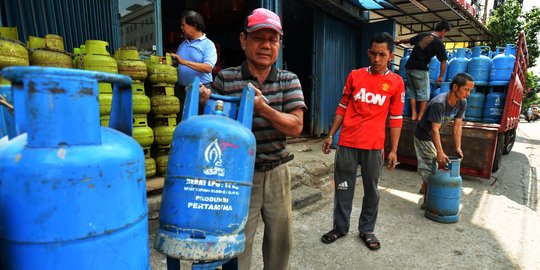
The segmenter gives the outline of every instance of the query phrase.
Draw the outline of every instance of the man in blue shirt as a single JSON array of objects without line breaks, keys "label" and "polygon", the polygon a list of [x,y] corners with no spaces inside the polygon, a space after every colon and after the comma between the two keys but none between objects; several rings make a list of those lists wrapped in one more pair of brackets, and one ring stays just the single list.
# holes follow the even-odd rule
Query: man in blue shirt
[{"label": "man in blue shirt", "polygon": [[182,104],[185,97],[185,92],[184,88],[197,76],[203,84],[211,84],[213,80],[212,77],[212,70],[217,61],[217,55],[216,48],[213,42],[207,38],[204,32],[205,28],[203,17],[199,13],[189,10],[181,13],[181,27],[185,40],[179,46],[176,54],[172,54],[173,59],[178,63],[178,87],[175,88],[175,95],[180,98]]}]

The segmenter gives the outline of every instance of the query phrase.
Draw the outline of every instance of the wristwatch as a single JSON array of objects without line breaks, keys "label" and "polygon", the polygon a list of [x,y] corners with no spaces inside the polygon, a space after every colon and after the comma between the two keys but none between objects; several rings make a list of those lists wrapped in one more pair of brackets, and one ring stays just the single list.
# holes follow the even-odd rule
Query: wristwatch
[{"label": "wristwatch", "polygon": [[333,139],[333,136],[332,135],[328,135],[327,138]]}]

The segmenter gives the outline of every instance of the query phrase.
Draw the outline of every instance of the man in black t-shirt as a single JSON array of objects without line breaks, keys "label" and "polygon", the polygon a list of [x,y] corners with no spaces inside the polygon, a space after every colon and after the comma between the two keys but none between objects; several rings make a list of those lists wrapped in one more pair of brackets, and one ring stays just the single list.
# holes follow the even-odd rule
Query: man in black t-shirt
[{"label": "man in black t-shirt", "polygon": [[[443,21],[437,24],[434,31],[430,33],[427,32],[419,34],[409,39],[400,39],[395,42],[396,45],[403,43],[410,43],[414,48],[406,64],[407,88],[407,94],[410,100],[412,114],[411,118],[413,121],[421,119],[424,113],[430,93],[429,74],[429,63],[434,55],[441,62],[440,69],[440,76],[436,79],[436,83],[442,82],[446,67],[447,54],[442,40],[450,30],[450,23]],[[416,101],[419,100],[419,109],[417,114]]]}]

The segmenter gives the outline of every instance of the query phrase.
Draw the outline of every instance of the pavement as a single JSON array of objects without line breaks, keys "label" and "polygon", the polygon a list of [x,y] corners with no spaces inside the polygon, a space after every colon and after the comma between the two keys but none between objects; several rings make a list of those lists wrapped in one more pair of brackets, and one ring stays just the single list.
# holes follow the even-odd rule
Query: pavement
[{"label": "pavement", "polygon": [[[518,126],[518,135],[513,151],[508,155],[503,156],[501,167],[489,180],[464,176],[459,219],[457,223],[445,224],[432,221],[424,217],[424,212],[419,208],[422,196],[418,191],[421,181],[412,166],[400,165],[393,171],[384,170],[379,184],[381,195],[378,220],[375,231],[383,247],[374,252],[367,249],[359,239],[357,227],[362,201],[362,185],[357,185],[351,218],[350,234],[329,245],[320,242],[320,236],[330,230],[332,225],[333,183],[332,179],[334,152],[326,156],[321,150],[321,139],[296,139],[289,142],[289,148],[296,158],[289,163],[292,177],[293,213],[293,252],[291,256],[291,269],[298,269],[490,269],[540,269],[540,240],[539,187],[537,170],[540,166],[540,142],[537,135],[540,131],[540,123],[525,123]],[[158,225],[156,204],[159,209],[159,194],[148,197],[150,208],[150,239],[151,247]],[[151,261],[152,269],[166,269],[165,257],[152,248]],[[263,269],[261,248],[254,248],[252,269]],[[263,226],[260,222],[254,245],[258,247],[262,245]]]}]

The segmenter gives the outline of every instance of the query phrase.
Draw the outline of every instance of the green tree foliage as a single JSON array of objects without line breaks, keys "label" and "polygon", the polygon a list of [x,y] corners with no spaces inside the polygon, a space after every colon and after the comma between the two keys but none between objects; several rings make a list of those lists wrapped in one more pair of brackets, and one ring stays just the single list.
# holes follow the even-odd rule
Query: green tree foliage
[{"label": "green tree foliage", "polygon": [[524,28],[526,35],[527,47],[529,55],[529,66],[531,67],[535,65],[536,60],[540,55],[539,41],[538,38],[540,31],[540,8],[536,7],[524,15],[525,24]]},{"label": "green tree foliage", "polygon": [[510,43],[515,44],[521,31],[525,31],[526,37],[527,47],[529,55],[529,67],[534,66],[536,60],[540,55],[540,49],[538,45],[538,35],[540,32],[540,8],[537,7],[530,11],[525,13],[522,12],[521,4],[516,0],[506,0],[503,4],[493,11],[488,22],[487,27],[493,35],[493,39],[488,42],[488,45],[493,49],[497,46],[503,46]]},{"label": "green tree foliage", "polygon": [[540,92],[539,94],[540,86],[540,77],[536,75],[535,76],[532,72],[528,72],[527,75],[526,81],[527,87],[529,89],[526,89],[523,96],[522,107],[521,107],[523,111],[527,110],[531,104],[540,104]]}]

